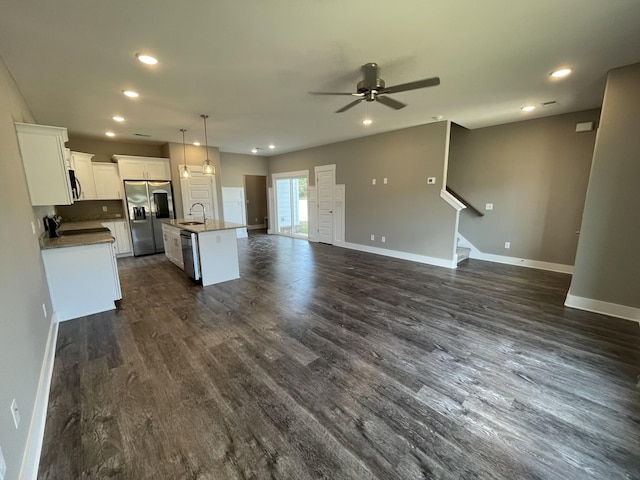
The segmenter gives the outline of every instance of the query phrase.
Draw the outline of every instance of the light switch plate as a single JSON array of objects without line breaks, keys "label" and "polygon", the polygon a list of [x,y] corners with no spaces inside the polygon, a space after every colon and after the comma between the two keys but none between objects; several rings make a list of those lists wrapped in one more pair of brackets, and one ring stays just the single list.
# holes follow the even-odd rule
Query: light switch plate
[{"label": "light switch plate", "polygon": [[492,204],[494,203],[488,203],[485,205],[485,209],[488,211],[493,210],[494,205]]},{"label": "light switch plate", "polygon": [[372,179],[372,185],[376,185],[376,179],[374,179],[376,178]]},{"label": "light switch plate", "polygon": [[384,177],[383,182],[385,184],[389,183],[388,182],[388,181],[387,177]]}]

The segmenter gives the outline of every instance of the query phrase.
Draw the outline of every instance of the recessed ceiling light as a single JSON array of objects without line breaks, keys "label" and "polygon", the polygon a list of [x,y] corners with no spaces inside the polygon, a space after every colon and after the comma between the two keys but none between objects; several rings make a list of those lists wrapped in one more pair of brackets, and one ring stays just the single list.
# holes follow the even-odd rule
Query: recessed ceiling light
[{"label": "recessed ceiling light", "polygon": [[136,56],[140,62],[150,65],[154,65],[158,63],[158,61],[156,58],[149,55],[143,54],[136,54]]},{"label": "recessed ceiling light", "polygon": [[568,76],[572,71],[572,70],[568,68],[563,68],[565,69],[561,69],[551,72],[550,76],[554,78],[562,78]]},{"label": "recessed ceiling light", "polygon": [[536,107],[532,105],[528,105],[521,108],[522,111],[527,112],[533,111],[535,108]]},{"label": "recessed ceiling light", "polygon": [[372,120],[367,118],[362,121],[363,125],[367,126],[372,124]]},{"label": "recessed ceiling light", "polygon": [[122,122],[126,119],[124,117],[120,116],[112,116],[113,121]]},{"label": "recessed ceiling light", "polygon": [[132,98],[136,98],[140,95],[136,92],[131,90],[124,90],[123,93],[126,96]]},{"label": "recessed ceiling light", "polygon": [[199,146],[201,145],[200,142],[196,141],[194,141],[193,144],[195,146]]},{"label": "recessed ceiling light", "polygon": [[115,137],[116,134],[115,133],[111,131],[107,131],[106,133],[105,131],[105,135],[109,137]]},{"label": "recessed ceiling light", "polygon": [[258,152],[257,148],[254,148],[250,151],[255,154],[256,153]]},{"label": "recessed ceiling light", "polygon": [[271,144],[267,146],[269,147],[268,148],[273,150],[274,148],[275,150],[275,145]]}]

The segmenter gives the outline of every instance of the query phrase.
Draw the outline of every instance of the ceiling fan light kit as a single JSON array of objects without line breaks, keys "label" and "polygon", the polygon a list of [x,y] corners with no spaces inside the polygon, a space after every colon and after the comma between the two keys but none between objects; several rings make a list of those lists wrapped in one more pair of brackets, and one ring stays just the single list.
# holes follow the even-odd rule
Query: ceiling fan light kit
[{"label": "ceiling fan light kit", "polygon": [[371,102],[376,101],[384,105],[397,110],[404,108],[406,104],[384,95],[440,85],[440,79],[436,77],[410,82],[389,87],[386,87],[384,80],[378,77],[379,71],[378,65],[372,61],[362,66],[361,69],[364,78],[356,86],[357,91],[352,93],[342,92],[309,92],[315,95],[345,95],[359,97],[335,112],[342,113],[352,108],[363,101]]}]

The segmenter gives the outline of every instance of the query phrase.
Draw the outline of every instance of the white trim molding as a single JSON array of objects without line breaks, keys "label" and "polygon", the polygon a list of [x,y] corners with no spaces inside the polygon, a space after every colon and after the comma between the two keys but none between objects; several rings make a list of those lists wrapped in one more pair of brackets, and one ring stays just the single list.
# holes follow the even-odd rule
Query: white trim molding
[{"label": "white trim molding", "polygon": [[36,480],[38,472],[39,463],[43,444],[48,403],[55,356],[59,323],[56,318],[54,313],[51,318],[50,327],[39,379],[35,402],[33,415],[30,423],[26,447],[22,462],[19,479],[21,480]]},{"label": "white trim molding", "polygon": [[599,300],[572,295],[570,291],[567,295],[564,305],[568,307],[591,312],[610,316],[637,322],[640,324],[640,308],[631,307],[623,305],[611,303]]},{"label": "white trim molding", "polygon": [[470,258],[498,263],[513,265],[563,273],[572,274],[574,266],[570,265],[513,257],[484,253],[479,250],[470,242],[458,232],[457,237],[461,240],[457,243],[460,247],[471,248]]},{"label": "white trim molding", "polygon": [[405,252],[358,244],[347,242],[337,242],[333,245],[340,247],[370,253],[411,261],[419,263],[452,269],[458,268],[455,260],[450,260],[422,255]]},{"label": "white trim molding", "polygon": [[468,207],[457,199],[446,190],[442,189],[440,192],[440,197],[448,203],[452,207],[456,210],[459,211]]}]

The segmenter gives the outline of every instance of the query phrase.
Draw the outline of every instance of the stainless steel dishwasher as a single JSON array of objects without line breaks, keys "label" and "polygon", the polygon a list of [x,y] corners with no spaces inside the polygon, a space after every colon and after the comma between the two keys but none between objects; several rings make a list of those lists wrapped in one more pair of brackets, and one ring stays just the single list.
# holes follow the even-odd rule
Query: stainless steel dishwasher
[{"label": "stainless steel dishwasher", "polygon": [[184,230],[180,230],[180,234],[184,266],[185,273],[195,281],[200,281],[201,277],[199,259],[198,242],[196,233]]}]

